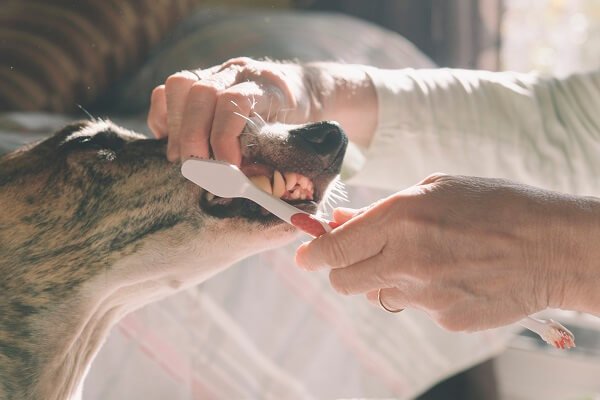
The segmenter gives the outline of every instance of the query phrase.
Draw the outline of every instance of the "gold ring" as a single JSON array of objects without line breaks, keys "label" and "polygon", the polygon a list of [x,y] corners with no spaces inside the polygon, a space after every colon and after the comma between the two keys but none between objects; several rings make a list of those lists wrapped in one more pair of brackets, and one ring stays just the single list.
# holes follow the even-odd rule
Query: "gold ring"
[{"label": "gold ring", "polygon": [[379,289],[377,293],[377,295],[378,301],[382,308],[387,311],[391,313],[398,313],[404,310],[405,309],[391,309],[389,308],[385,305],[384,304],[381,297],[381,290],[383,289]]}]

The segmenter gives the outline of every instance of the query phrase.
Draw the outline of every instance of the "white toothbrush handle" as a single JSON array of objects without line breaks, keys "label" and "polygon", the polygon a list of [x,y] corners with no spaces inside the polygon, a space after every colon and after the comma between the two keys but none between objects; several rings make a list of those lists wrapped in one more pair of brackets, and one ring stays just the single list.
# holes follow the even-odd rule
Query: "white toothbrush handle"
[{"label": "white toothbrush handle", "polygon": [[255,186],[251,184],[244,188],[243,197],[252,200],[284,221],[298,228],[314,237],[318,237],[333,230],[329,222],[316,217],[301,210],[259,189]]}]

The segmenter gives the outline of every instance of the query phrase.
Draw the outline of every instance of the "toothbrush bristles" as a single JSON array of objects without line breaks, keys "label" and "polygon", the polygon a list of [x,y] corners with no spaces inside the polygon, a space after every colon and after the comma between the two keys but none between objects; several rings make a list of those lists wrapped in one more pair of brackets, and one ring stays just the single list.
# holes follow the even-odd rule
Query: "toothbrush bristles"
[{"label": "toothbrush bristles", "polygon": [[521,325],[536,333],[547,343],[558,349],[568,349],[576,347],[574,336],[569,330],[559,323],[553,320],[540,320],[530,317],[528,317],[521,321]]},{"label": "toothbrush bristles", "polygon": [[545,330],[541,336],[545,341],[553,346],[558,349],[569,349],[575,347],[574,336],[567,330],[561,326],[556,325],[561,325],[553,321],[548,321],[546,325]]}]

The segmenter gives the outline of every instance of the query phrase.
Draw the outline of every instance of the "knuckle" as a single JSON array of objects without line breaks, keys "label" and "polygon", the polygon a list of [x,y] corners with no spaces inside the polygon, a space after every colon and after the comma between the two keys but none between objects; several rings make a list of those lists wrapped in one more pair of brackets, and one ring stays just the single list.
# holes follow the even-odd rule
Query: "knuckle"
[{"label": "knuckle", "polygon": [[180,137],[181,147],[184,148],[189,145],[206,142],[201,133],[200,129],[195,128],[193,129],[182,129]]},{"label": "knuckle", "polygon": [[236,57],[224,62],[226,63],[222,66],[225,68],[229,67],[233,65],[246,66],[254,62],[254,60],[248,57]]},{"label": "knuckle", "polygon": [[248,96],[238,92],[232,91],[226,91],[219,95],[217,102],[217,108],[228,109],[241,110],[242,112],[246,112],[250,111],[250,104],[248,101]]},{"label": "knuckle", "polygon": [[189,75],[183,72],[178,72],[176,73],[171,75],[166,79],[165,84],[167,87],[171,87],[171,86],[175,87],[179,86],[183,84],[187,84],[194,81]]},{"label": "knuckle", "polygon": [[189,96],[191,96],[191,100],[201,98],[215,99],[217,97],[219,90],[217,87],[206,82],[200,81],[194,83],[191,87],[189,92]]},{"label": "knuckle", "polygon": [[346,283],[345,275],[346,271],[340,270],[332,270],[329,274],[329,278],[330,284],[335,291],[339,294],[346,295],[350,295],[351,293],[347,286],[347,281]]},{"label": "knuckle", "polygon": [[420,183],[424,185],[434,183],[443,179],[444,179],[451,176],[450,175],[440,172],[435,172],[426,177],[426,178]]},{"label": "knuckle", "polygon": [[450,312],[442,313],[435,317],[435,319],[440,326],[449,331],[454,332],[462,332],[467,330],[469,326],[466,319],[455,313]]},{"label": "knuckle", "polygon": [[212,147],[219,146],[223,145],[227,143],[231,140],[231,136],[225,135],[227,134],[221,134],[217,133],[215,134],[211,134],[210,137],[210,143]]},{"label": "knuckle", "polygon": [[164,97],[165,90],[165,86],[163,85],[159,85],[152,90],[151,95],[151,101],[156,101]]},{"label": "knuckle", "polygon": [[346,251],[340,240],[331,240],[325,248],[324,251],[325,258],[325,262],[330,266],[345,267],[349,265]]}]

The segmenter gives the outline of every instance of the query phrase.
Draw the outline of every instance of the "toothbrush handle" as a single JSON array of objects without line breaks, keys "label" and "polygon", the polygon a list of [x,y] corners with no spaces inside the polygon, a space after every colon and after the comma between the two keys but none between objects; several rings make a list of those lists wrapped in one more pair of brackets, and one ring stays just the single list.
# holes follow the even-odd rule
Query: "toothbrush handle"
[{"label": "toothbrush handle", "polygon": [[333,230],[328,221],[322,220],[295,207],[257,188],[256,186],[249,184],[245,189],[242,196],[254,201],[281,219],[293,225],[314,237],[318,237]]},{"label": "toothbrush handle", "polygon": [[290,220],[291,224],[295,226],[301,230],[311,235],[316,238],[326,233],[328,233],[335,227],[340,226],[337,223],[320,219],[310,214],[300,212],[291,216]]}]

